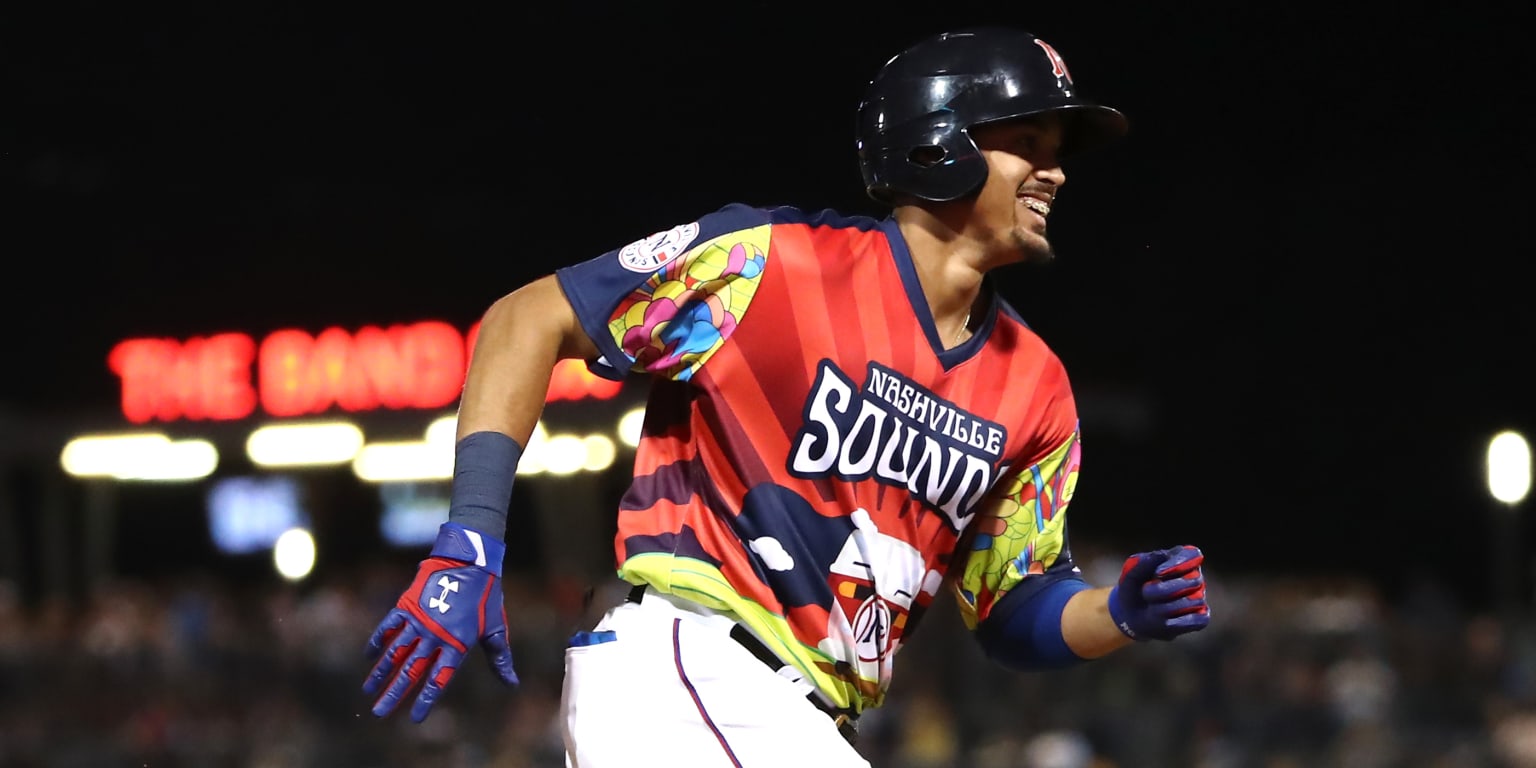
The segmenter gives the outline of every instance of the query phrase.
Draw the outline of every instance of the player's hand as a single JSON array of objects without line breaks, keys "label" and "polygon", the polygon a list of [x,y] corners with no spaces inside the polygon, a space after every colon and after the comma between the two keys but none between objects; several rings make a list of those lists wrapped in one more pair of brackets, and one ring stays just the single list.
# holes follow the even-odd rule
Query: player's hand
[{"label": "player's hand", "polygon": [[1206,601],[1206,586],[1202,571],[1203,554],[1198,548],[1187,545],[1130,556],[1125,562],[1117,585],[1111,589],[1108,599],[1109,612],[1119,629],[1134,640],[1170,640],[1180,635],[1205,628],[1209,622],[1209,608]]},{"label": "player's hand", "polygon": [[471,648],[478,641],[495,673],[510,686],[518,683],[507,638],[500,570],[506,546],[500,541],[454,523],[444,523],[428,559],[421,561],[416,577],[370,637],[366,656],[377,660],[362,689],[366,694],[379,694],[371,711],[377,716],[385,717],[420,686],[411,711],[411,720],[421,723]]}]

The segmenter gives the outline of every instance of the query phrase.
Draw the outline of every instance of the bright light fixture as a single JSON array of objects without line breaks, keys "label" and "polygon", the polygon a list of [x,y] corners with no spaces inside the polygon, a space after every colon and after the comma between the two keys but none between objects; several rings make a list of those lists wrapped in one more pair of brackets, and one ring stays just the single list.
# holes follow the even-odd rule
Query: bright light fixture
[{"label": "bright light fixture", "polygon": [[1495,436],[1490,442],[1487,455],[1487,482],[1491,494],[1496,500],[1508,504],[1517,504],[1525,498],[1531,486],[1531,450],[1525,438],[1519,433],[1512,431],[1504,431]]},{"label": "bright light fixture", "polygon": [[567,475],[582,470],[587,461],[587,445],[581,436],[568,434],[552,435],[542,447],[542,456],[545,469],[553,475]]},{"label": "bright light fixture", "polygon": [[316,546],[312,533],[301,527],[296,527],[283,532],[275,541],[272,552],[274,565],[279,574],[288,581],[299,581],[311,573],[316,560]]},{"label": "bright light fixture", "polygon": [[583,442],[585,450],[585,460],[581,468],[585,471],[592,472],[600,472],[609,468],[614,462],[616,455],[616,448],[613,440],[604,435],[598,434],[592,434],[584,437]]},{"label": "bright light fixture", "polygon": [[361,479],[370,482],[390,482],[446,480],[452,477],[454,456],[451,450],[437,444],[424,441],[373,443],[364,445],[353,462],[354,473]]},{"label": "bright light fixture", "polygon": [[430,423],[425,434],[425,438],[428,443],[433,443],[447,446],[451,452],[457,442],[457,416],[452,414],[436,419]]},{"label": "bright light fixture", "polygon": [[349,422],[283,424],[264,426],[252,432],[246,443],[247,456],[258,466],[272,467],[326,466],[345,463],[354,459],[364,443],[364,434],[360,428]]},{"label": "bright light fixture", "polygon": [[69,441],[61,452],[60,461],[66,472],[77,477],[94,477],[124,480],[176,481],[201,479],[211,474],[218,466],[218,452],[209,441],[197,439],[174,441],[166,435],[158,433],[132,433],[128,434],[80,436]]},{"label": "bright light fixture", "polygon": [[645,413],[644,408],[634,408],[623,415],[618,422],[617,431],[620,441],[630,447],[637,447],[640,440]]},{"label": "bright light fixture", "polygon": [[519,476],[540,474],[548,470],[545,461],[547,455],[549,435],[542,421],[537,422],[519,461],[516,473]]}]

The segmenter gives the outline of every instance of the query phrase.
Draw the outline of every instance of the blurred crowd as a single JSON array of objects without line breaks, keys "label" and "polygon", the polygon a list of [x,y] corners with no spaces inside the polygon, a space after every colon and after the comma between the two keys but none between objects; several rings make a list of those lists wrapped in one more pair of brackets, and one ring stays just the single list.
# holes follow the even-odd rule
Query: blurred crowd
[{"label": "blurred crowd", "polygon": [[[1430,581],[1388,599],[1369,583],[1220,579],[1212,581],[1213,623],[1209,630],[1169,643],[1141,644],[1089,665],[1037,675],[1002,673],[982,657],[949,605],[939,606],[902,651],[888,705],[863,718],[859,748],[877,768],[1117,768],[1169,766],[1200,768],[1402,768],[1536,767],[1536,644],[1527,619],[1473,614]],[[584,584],[511,574],[506,587],[520,689],[503,688],[476,651],[424,724],[374,718],[360,687],[368,668],[363,643],[403,586],[399,566],[378,564],[313,584],[232,585],[211,575],[172,583],[108,582],[84,599],[25,602],[13,586],[0,581],[0,768],[125,766],[279,768],[302,766],[504,768],[562,767],[557,711],[565,636],[623,595],[617,583],[589,593]],[[1102,584],[1105,564],[1092,564],[1089,581]]]}]

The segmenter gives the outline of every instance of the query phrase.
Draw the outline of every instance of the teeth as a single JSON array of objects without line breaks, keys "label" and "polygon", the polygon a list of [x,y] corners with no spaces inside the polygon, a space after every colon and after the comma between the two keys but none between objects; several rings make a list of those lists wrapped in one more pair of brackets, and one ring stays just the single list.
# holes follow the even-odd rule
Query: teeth
[{"label": "teeth", "polygon": [[1031,197],[1022,198],[1027,207],[1044,217],[1049,215],[1051,208],[1047,203],[1036,198]]}]

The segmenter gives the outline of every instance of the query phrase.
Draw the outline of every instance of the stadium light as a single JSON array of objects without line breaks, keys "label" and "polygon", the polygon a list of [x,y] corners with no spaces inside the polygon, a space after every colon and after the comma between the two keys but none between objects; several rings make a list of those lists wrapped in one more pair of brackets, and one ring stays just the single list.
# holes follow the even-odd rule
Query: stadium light
[{"label": "stadium light", "polygon": [[424,440],[368,443],[361,446],[352,461],[352,467],[355,475],[366,482],[383,483],[421,481],[446,481],[452,478],[455,451],[456,415],[450,414],[434,419],[424,431]]},{"label": "stadium light", "polygon": [[601,472],[607,470],[614,462],[616,455],[616,448],[612,439],[604,435],[598,434],[590,434],[582,438],[585,450],[585,460],[581,469],[588,472]]},{"label": "stadium light", "polygon": [[345,463],[354,459],[364,443],[364,434],[360,428],[350,422],[325,422],[270,425],[258,428],[251,433],[246,442],[247,455],[254,464],[265,467],[325,466]]},{"label": "stadium light", "polygon": [[547,453],[547,446],[549,435],[542,421],[535,423],[534,429],[519,461],[516,473],[518,476],[529,475],[537,475],[545,472],[546,468],[544,460]]},{"label": "stadium light", "polygon": [[[455,451],[456,417],[449,415],[434,420],[427,428],[424,440],[412,441],[367,443],[361,446],[352,462],[353,472],[363,481],[379,483],[422,481],[446,481],[452,478]],[[569,433],[550,435],[542,422],[536,423],[517,467],[517,475],[568,475],[580,472],[602,472],[611,467],[616,458],[617,449],[613,438],[604,434],[581,434]]]},{"label": "stadium light", "polygon": [[426,442],[445,446],[449,451],[453,450],[457,442],[457,414],[450,414],[438,418],[430,423],[425,433]]},{"label": "stadium light", "polygon": [[300,581],[312,572],[316,557],[316,546],[312,533],[301,527],[295,527],[284,532],[275,541],[272,552],[274,565],[279,574],[288,581]]},{"label": "stadium light", "polygon": [[1490,493],[1498,501],[1513,506],[1523,501],[1529,491],[1531,483],[1531,450],[1526,440],[1519,432],[1505,431],[1496,435],[1489,443],[1487,455],[1487,482]]},{"label": "stadium light", "polygon": [[573,434],[558,434],[550,437],[541,448],[541,456],[546,472],[557,475],[565,475],[581,471],[587,462],[587,444],[581,437]]},{"label": "stadium light", "polygon": [[1502,505],[1502,509],[1491,510],[1488,532],[1490,537],[1490,594],[1494,595],[1501,616],[1508,622],[1521,612],[1522,594],[1525,589],[1521,572],[1522,546],[1517,512],[1519,504],[1525,499],[1531,485],[1531,451],[1526,439],[1518,432],[1506,430],[1495,435],[1489,442],[1486,456],[1487,486],[1492,498]]},{"label": "stadium light", "polygon": [[396,482],[446,480],[452,477],[454,457],[452,450],[427,441],[366,443],[358,452],[352,464],[353,471],[359,479],[369,482]]},{"label": "stadium light", "polygon": [[645,408],[634,408],[625,413],[618,422],[617,433],[621,442],[632,448],[638,446],[641,436],[645,412]]},{"label": "stadium light", "polygon": [[69,441],[61,451],[60,462],[65,471],[75,477],[92,478],[109,478],[118,480],[173,481],[197,480],[209,476],[218,466],[218,451],[207,440],[174,440],[162,433],[130,433],[128,434],[79,436]]}]

